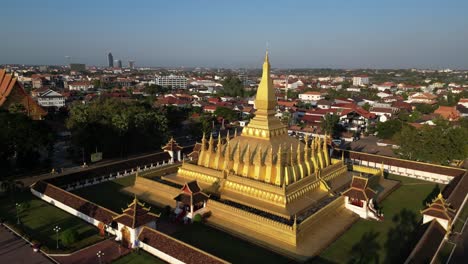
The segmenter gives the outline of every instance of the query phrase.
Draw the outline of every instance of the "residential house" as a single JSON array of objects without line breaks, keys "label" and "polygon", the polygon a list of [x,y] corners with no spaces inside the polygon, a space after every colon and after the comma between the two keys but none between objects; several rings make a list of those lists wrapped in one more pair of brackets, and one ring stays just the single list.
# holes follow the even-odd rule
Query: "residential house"
[{"label": "residential house", "polygon": [[87,81],[74,81],[68,83],[68,89],[71,91],[87,91],[94,88],[94,86],[91,82]]},{"label": "residential house", "polygon": [[309,102],[307,103],[313,102],[320,101],[318,100],[324,99],[324,95],[320,92],[312,91],[308,91],[310,92],[307,92],[299,94],[299,99],[304,102]]},{"label": "residential house", "polygon": [[409,96],[407,102],[412,103],[435,104],[436,102],[436,98],[438,97],[430,93],[424,93],[418,92],[410,95]]},{"label": "residential house", "polygon": [[434,114],[436,114],[440,116],[444,119],[451,121],[457,121],[460,117],[460,112],[458,111],[456,106],[439,106],[439,108],[434,111]]},{"label": "residential house", "polygon": [[65,97],[61,94],[57,92],[50,89],[47,89],[47,91],[41,93],[36,97],[37,101],[41,106],[46,107],[54,107],[58,108],[66,106],[65,105]]},{"label": "residential house", "polygon": [[378,120],[381,122],[386,122],[397,114],[399,110],[398,108],[390,107],[373,107],[371,108],[370,108],[369,112],[378,116]]}]

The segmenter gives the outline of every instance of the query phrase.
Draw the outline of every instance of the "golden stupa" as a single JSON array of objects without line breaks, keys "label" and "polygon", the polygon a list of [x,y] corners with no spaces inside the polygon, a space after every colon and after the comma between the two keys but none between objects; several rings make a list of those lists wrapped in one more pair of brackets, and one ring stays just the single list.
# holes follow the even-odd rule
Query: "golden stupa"
[{"label": "golden stupa", "polygon": [[[300,186],[300,182],[319,181],[319,172],[330,165],[329,154],[325,140],[320,140],[317,136],[309,146],[309,137],[304,143],[288,135],[287,127],[275,115],[276,100],[275,91],[270,74],[270,65],[267,51],[263,65],[263,72],[261,81],[258,88],[255,103],[256,109],[255,116],[243,130],[240,136],[235,135],[231,140],[229,134],[224,141],[219,136],[216,140],[212,136],[207,140],[204,135],[201,144],[201,148],[196,167],[191,164],[183,164],[176,176],[187,179],[195,179],[202,185],[211,185],[216,182],[220,187],[218,191],[221,197],[288,218],[306,209],[310,204],[310,197],[303,196],[307,201],[303,201],[300,194],[295,194],[295,183]],[[326,195],[327,191],[319,191],[313,198],[317,199]]]}]

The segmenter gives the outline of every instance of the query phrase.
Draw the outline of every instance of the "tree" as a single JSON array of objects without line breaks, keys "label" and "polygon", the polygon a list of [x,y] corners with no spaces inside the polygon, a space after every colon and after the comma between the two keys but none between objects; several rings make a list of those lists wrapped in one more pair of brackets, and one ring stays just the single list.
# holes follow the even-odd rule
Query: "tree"
[{"label": "tree", "polygon": [[245,92],[244,89],[242,82],[239,78],[231,76],[229,76],[222,82],[223,88],[223,94],[229,96],[238,97],[236,96],[243,97]]},{"label": "tree", "polygon": [[2,170],[1,176],[5,176],[18,170],[27,169],[31,169],[41,165],[42,160],[40,153],[47,153],[50,149],[54,140],[53,134],[49,126],[44,122],[32,120],[23,113],[0,112],[0,122],[1,126],[0,133],[0,166]]},{"label": "tree", "polygon": [[323,130],[330,135],[338,135],[339,132],[341,132],[341,128],[339,124],[339,115],[327,114],[324,117],[322,122],[321,125],[322,130]]},{"label": "tree", "polygon": [[238,113],[235,111],[229,108],[225,107],[217,107],[214,113],[214,115],[218,117],[222,117],[225,119],[230,121],[234,121],[238,120]]},{"label": "tree", "polygon": [[77,150],[84,150],[85,154],[93,151],[97,148],[107,157],[124,156],[130,153],[134,153],[158,149],[165,141],[167,137],[168,123],[166,116],[166,112],[152,108],[148,105],[135,102],[125,102],[113,99],[101,99],[86,105],[78,104],[73,105],[70,111],[70,115],[66,123],[67,127],[72,131],[72,142]]},{"label": "tree", "polygon": [[369,110],[371,107],[371,106],[367,101],[362,107],[364,110],[369,111]]},{"label": "tree", "polygon": [[429,114],[434,112],[436,108],[437,107],[432,106],[428,104],[416,104],[416,110],[423,114]]},{"label": "tree", "polygon": [[395,134],[401,130],[402,126],[402,122],[397,119],[393,119],[395,120],[390,120],[385,122],[381,122],[377,123],[376,128],[377,133],[378,131],[377,137],[381,138],[382,139],[388,139],[392,138]]}]

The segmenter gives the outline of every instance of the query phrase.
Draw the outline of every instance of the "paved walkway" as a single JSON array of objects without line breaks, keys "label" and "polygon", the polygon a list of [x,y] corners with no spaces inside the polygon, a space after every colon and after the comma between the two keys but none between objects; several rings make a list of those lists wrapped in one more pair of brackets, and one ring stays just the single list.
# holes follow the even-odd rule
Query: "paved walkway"
[{"label": "paved walkway", "polygon": [[[122,248],[119,249],[120,245],[118,242],[111,240],[106,240],[86,248],[78,251],[66,256],[50,256],[55,260],[60,263],[65,264],[79,264],[98,263],[109,263],[123,255],[130,253],[130,249]],[[102,257],[100,262],[97,253],[100,251],[105,254]]]},{"label": "paved walkway", "polygon": [[41,253],[34,253],[29,243],[25,242],[25,241],[8,230],[5,226],[0,225],[0,263],[11,264],[27,264],[31,263],[38,264],[48,264],[53,262],[46,257]]}]

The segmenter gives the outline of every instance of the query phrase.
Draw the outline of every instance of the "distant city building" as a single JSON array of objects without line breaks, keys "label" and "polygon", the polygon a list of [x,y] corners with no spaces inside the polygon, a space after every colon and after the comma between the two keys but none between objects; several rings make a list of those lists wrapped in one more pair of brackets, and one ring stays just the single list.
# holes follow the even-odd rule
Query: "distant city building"
[{"label": "distant city building", "polygon": [[108,67],[113,68],[114,66],[114,61],[112,53],[109,52],[108,55]]},{"label": "distant city building", "polygon": [[44,72],[48,71],[48,66],[39,66],[39,70],[40,72]]},{"label": "distant city building", "polygon": [[118,68],[122,68],[122,61],[120,60],[117,61],[117,66]]},{"label": "distant city building", "polygon": [[65,106],[65,97],[59,93],[54,91],[50,89],[45,90],[47,91],[40,93],[37,97],[38,104],[44,107],[55,107],[59,108]]},{"label": "distant city building", "polygon": [[368,85],[369,83],[369,77],[364,75],[360,76],[357,76],[353,77],[353,86],[361,86]]},{"label": "distant city building", "polygon": [[299,99],[304,102],[314,102],[318,101],[322,99],[324,99],[324,95],[320,92],[310,91],[305,93],[299,94]]},{"label": "distant city building", "polygon": [[86,66],[85,64],[73,63],[72,63],[68,66],[70,66],[70,70],[73,71],[81,72],[86,70]]},{"label": "distant city building", "polygon": [[134,69],[135,63],[134,61],[130,61],[129,60],[128,65],[130,69]]},{"label": "distant city building", "polygon": [[69,82],[68,84],[68,88],[71,92],[72,90],[79,91],[86,91],[94,88],[94,86],[91,82],[87,81],[76,81],[72,82]]},{"label": "distant city building", "polygon": [[170,76],[161,76],[156,78],[155,81],[156,85],[159,85],[164,87],[181,88],[186,88],[187,84],[187,78],[184,76],[168,75]]}]

